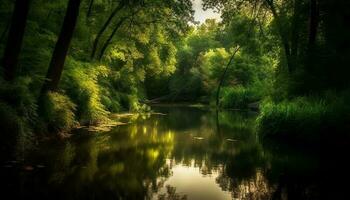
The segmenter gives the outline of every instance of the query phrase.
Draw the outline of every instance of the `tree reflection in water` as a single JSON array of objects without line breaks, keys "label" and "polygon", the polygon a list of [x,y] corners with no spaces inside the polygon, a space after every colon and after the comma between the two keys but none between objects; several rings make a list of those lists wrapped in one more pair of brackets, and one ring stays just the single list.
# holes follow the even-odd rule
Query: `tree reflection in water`
[{"label": "tree reflection in water", "polygon": [[[104,133],[89,133],[81,129],[68,143],[52,144],[41,147],[32,153],[27,160],[33,166],[42,165],[47,167],[41,168],[35,168],[32,172],[20,173],[20,177],[7,180],[11,182],[6,191],[13,196],[44,199],[176,199],[209,199],[213,197],[225,199],[282,199],[286,197],[290,199],[317,199],[318,189],[317,178],[317,159],[313,155],[307,156],[301,153],[263,147],[255,133],[255,114],[234,112],[220,112],[217,117],[215,112],[206,109],[171,107],[155,107],[157,111],[168,115],[158,115],[144,116],[132,119],[132,123],[114,128],[112,131]],[[15,169],[12,174],[19,174]]]}]

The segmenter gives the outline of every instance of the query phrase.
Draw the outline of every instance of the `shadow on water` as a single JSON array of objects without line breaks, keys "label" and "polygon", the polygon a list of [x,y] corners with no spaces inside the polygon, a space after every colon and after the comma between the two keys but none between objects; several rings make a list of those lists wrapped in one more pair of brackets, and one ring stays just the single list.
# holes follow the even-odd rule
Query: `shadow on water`
[{"label": "shadow on water", "polygon": [[175,107],[154,107],[155,111],[167,114],[165,115],[153,115],[133,120],[129,125],[116,127],[112,131],[103,133],[92,133],[82,130],[78,131],[70,141],[45,144],[36,149],[26,158],[26,167],[14,164],[2,166],[1,179],[4,191],[15,198],[30,199],[160,199],[219,199],[319,199],[319,160],[316,155],[299,152],[287,147],[281,148],[273,144],[261,145],[255,131],[255,115],[251,113],[233,112],[220,112],[217,116],[216,112],[203,108]]}]

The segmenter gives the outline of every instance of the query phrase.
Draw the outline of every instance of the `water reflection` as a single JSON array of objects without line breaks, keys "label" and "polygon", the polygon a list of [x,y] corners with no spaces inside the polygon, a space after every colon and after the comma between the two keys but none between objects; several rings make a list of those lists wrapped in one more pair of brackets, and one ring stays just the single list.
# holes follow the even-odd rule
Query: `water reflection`
[{"label": "water reflection", "polygon": [[[284,151],[280,149],[265,148],[260,144],[254,130],[255,114],[232,112],[222,112],[217,115],[214,111],[196,108],[166,107],[155,107],[155,111],[167,114],[144,116],[132,119],[132,123],[126,126],[120,126],[107,133],[89,133],[81,130],[69,143],[51,144],[40,148],[27,159],[29,164],[35,168],[31,171],[25,171],[14,168],[6,171],[7,175],[5,180],[10,181],[6,189],[13,197],[49,199],[202,199],[317,199],[318,190],[316,169],[317,165],[317,158],[296,152]],[[35,166],[45,166],[40,168]]]}]

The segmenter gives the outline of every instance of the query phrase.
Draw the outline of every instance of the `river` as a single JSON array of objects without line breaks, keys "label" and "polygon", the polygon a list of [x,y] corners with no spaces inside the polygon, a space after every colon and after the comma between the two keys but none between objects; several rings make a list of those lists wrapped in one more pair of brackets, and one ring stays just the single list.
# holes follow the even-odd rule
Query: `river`
[{"label": "river", "polygon": [[115,127],[106,132],[90,132],[84,129],[77,130],[69,140],[64,142],[53,142],[41,146],[29,154],[27,163],[31,166],[25,170],[4,169],[9,180],[5,188],[10,195],[26,199],[162,199],[215,200],[238,199],[319,199],[319,188],[318,171],[319,159],[313,154],[270,143],[263,145],[255,131],[255,124],[256,114],[251,112],[225,111],[218,113],[207,108],[199,107],[171,106],[156,106],[152,109],[157,113],[149,115],[131,116],[121,119],[128,124]]}]

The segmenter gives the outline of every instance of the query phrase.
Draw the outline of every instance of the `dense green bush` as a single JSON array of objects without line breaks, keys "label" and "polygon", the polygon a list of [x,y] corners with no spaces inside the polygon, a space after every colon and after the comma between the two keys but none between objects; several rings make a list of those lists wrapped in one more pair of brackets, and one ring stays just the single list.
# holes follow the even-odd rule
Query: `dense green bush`
[{"label": "dense green bush", "polygon": [[[33,133],[35,126],[34,126],[38,121],[36,100],[35,99],[31,92],[29,92],[29,85],[32,79],[23,77],[18,79],[11,83],[5,82],[0,77],[0,119],[1,135],[0,146],[3,151],[1,152],[6,156],[22,156],[25,151],[31,148],[34,144],[34,137]],[[3,152],[12,148],[16,146],[16,151],[11,152],[7,155]]]},{"label": "dense green bush", "polygon": [[[95,124],[102,123],[108,121],[108,115],[109,113],[106,109],[105,105],[102,104],[102,87],[99,83],[99,79],[102,77],[106,77],[109,71],[105,66],[101,66],[77,61],[73,59],[69,59],[67,63],[67,69],[64,73],[62,83],[61,83],[67,94],[70,98],[77,106],[76,115],[79,121],[83,124]],[[108,103],[105,97],[104,102]]]},{"label": "dense green bush", "polygon": [[348,98],[344,97],[338,97],[335,95],[329,95],[322,98],[318,97],[302,97],[287,101],[276,103],[268,100],[263,103],[261,107],[261,112],[257,120],[258,126],[258,130],[262,138],[269,138],[285,140],[290,142],[311,143],[315,144],[323,137],[333,137],[342,135],[347,133],[350,129],[348,122],[350,118],[350,113],[349,115],[350,108],[346,103]]},{"label": "dense green bush", "polygon": [[260,93],[250,87],[237,86],[235,87],[226,87],[222,89],[221,107],[226,108],[232,108],[241,109],[248,108],[248,104],[251,103],[255,102],[261,99]]},{"label": "dense green bush", "polygon": [[135,82],[134,78],[128,74],[121,74],[121,72],[114,72],[107,67],[96,63],[89,63],[76,60],[70,57],[67,62],[63,77],[61,84],[66,93],[72,101],[77,105],[75,113],[78,121],[82,124],[94,125],[109,122],[109,113],[114,112],[128,111],[135,112],[143,112],[149,110],[143,105],[139,101],[142,95]]},{"label": "dense green bush", "polygon": [[77,125],[77,123],[75,120],[75,116],[74,112],[76,111],[76,105],[66,96],[65,95],[53,92],[49,92],[44,98],[45,98],[44,103],[44,110],[45,114],[44,115],[47,122],[48,128],[49,131],[60,132],[68,131]]},{"label": "dense green bush", "polygon": [[202,96],[203,95],[202,82],[201,77],[194,75],[193,76],[193,72],[190,73],[192,74],[188,75],[177,74],[172,77],[171,77],[169,85],[170,95],[170,100],[173,101],[187,101],[192,102],[197,101],[198,97]]}]

